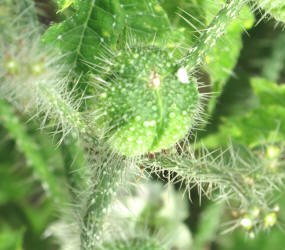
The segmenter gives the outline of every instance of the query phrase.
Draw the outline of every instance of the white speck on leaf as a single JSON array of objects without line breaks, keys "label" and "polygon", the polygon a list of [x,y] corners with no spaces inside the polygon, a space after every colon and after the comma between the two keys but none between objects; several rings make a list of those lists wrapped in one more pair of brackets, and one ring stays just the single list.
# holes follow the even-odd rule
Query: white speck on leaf
[{"label": "white speck on leaf", "polygon": [[181,83],[189,83],[189,77],[186,69],[184,68],[179,68],[176,74],[178,78]]}]

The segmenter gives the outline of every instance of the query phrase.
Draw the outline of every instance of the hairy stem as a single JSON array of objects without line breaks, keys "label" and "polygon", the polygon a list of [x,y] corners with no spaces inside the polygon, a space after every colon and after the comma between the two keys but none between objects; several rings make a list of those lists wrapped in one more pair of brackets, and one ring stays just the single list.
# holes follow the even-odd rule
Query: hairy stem
[{"label": "hairy stem", "polygon": [[66,177],[68,183],[70,187],[69,188],[75,202],[77,202],[79,197],[78,198],[77,192],[81,190],[87,190],[87,184],[85,180],[89,173],[88,164],[85,155],[85,151],[82,142],[78,138],[74,138],[72,135],[68,135],[65,139],[61,147],[63,153],[64,161],[64,165]]},{"label": "hairy stem", "polygon": [[60,204],[66,201],[66,198],[62,189],[61,184],[57,181],[52,172],[50,172],[49,168],[39,151],[35,142],[27,133],[25,127],[21,123],[14,111],[7,102],[0,97],[0,119],[3,125],[13,137],[17,143],[20,150],[26,157],[26,158],[31,164],[34,169],[36,174],[40,179],[42,183],[45,188],[56,201]]},{"label": "hairy stem", "polygon": [[41,84],[40,89],[43,99],[43,101],[50,105],[51,107],[51,114],[54,114],[56,118],[60,121],[62,125],[67,127],[69,129],[65,132],[70,132],[69,130],[75,129],[79,132],[83,134],[87,132],[88,131],[88,127],[87,123],[83,120],[81,115],[77,110],[73,108],[69,101],[64,99],[60,94],[60,90],[59,92],[56,88],[48,88],[42,85]]},{"label": "hairy stem", "polygon": [[108,156],[104,159],[102,156],[103,152],[99,152],[96,156],[95,163],[94,172],[93,176],[89,180],[89,190],[85,204],[82,216],[81,237],[81,250],[89,250],[96,249],[95,247],[98,242],[101,239],[102,229],[104,218],[107,214],[109,205],[113,199],[120,182],[121,176],[125,168],[125,162],[121,161],[123,159],[118,159]]},{"label": "hairy stem", "polygon": [[203,33],[201,37],[197,41],[186,56],[182,60],[181,64],[188,69],[189,72],[191,72],[199,65],[203,62],[205,58],[208,53],[216,44],[217,40],[221,38],[225,32],[228,26],[238,17],[241,10],[247,3],[247,0],[228,0],[222,8],[214,18],[210,24]]},{"label": "hairy stem", "polygon": [[186,191],[190,191],[193,187],[197,186],[200,193],[204,193],[207,197],[214,200],[219,199],[230,201],[234,205],[246,209],[253,206],[257,206],[266,210],[274,190],[278,189],[278,185],[284,180],[284,175],[280,173],[274,173],[267,168],[268,163],[263,156],[256,156],[252,152],[238,153],[230,149],[229,153],[222,153],[218,155],[206,151],[197,156],[193,153],[184,153],[181,155],[173,154],[165,155],[159,154],[152,160],[148,160],[143,164],[149,167],[152,172],[161,174],[170,181],[175,183],[180,182],[184,183],[186,187]]}]

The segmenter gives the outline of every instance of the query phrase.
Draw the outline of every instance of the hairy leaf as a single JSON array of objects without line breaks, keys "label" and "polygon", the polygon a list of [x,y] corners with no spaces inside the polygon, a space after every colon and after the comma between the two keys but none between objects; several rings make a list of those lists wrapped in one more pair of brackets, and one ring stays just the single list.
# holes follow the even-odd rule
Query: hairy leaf
[{"label": "hairy leaf", "polygon": [[156,48],[148,47],[141,47],[119,56],[113,70],[113,74],[108,81],[112,83],[112,86],[105,86],[98,89],[98,101],[96,105],[95,110],[103,111],[97,115],[102,119],[97,120],[98,127],[106,131],[111,145],[116,151],[126,155],[134,156],[151,152],[157,152],[169,147],[185,136],[194,122],[199,105],[197,84],[195,79],[188,79],[187,73],[183,68],[177,69],[167,51]]},{"label": "hairy leaf", "polygon": [[160,0],[162,6],[166,11],[172,24],[175,28],[175,30],[179,29],[183,29],[186,39],[185,44],[188,48],[195,41],[199,35],[199,30],[203,29],[206,21],[206,15],[204,6],[205,4],[205,0],[200,1],[192,0],[186,1],[188,0],[180,0],[176,1],[168,0]]},{"label": "hairy leaf", "polygon": [[121,0],[121,6],[123,7],[125,14],[125,25],[127,33],[127,41],[131,43],[137,43],[143,44],[147,43],[158,44],[163,43],[161,42],[167,43],[167,41],[170,37],[170,32],[171,30],[169,21],[166,13],[160,5],[157,0],[150,0],[146,1],[144,0],[140,1],[134,0]]},{"label": "hairy leaf", "polygon": [[79,71],[88,71],[87,63],[96,64],[101,61],[98,57],[104,58],[109,48],[115,48],[119,35],[122,29],[122,15],[119,0],[92,0],[88,1],[84,0],[78,0],[75,13],[64,21],[49,28],[43,37],[43,41],[47,43],[51,43],[55,46],[60,48],[61,53],[65,54],[65,58],[66,62]]}]

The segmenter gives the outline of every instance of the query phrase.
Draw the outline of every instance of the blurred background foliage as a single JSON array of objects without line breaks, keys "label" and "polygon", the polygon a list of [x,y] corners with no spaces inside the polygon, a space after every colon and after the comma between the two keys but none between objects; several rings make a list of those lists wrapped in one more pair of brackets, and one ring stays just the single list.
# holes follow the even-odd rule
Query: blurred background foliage
[{"label": "blurred background foliage", "polygon": [[[228,144],[228,139],[254,147],[260,140],[260,135],[264,136],[264,144],[273,138],[285,141],[285,128],[283,122],[285,118],[285,84],[285,34],[281,25],[277,25],[275,21],[264,19],[254,26],[254,17],[245,9],[240,24],[234,23],[229,29],[225,37],[207,59],[207,67],[200,72],[202,79],[212,83],[211,91],[217,92],[216,97],[211,99],[208,107],[211,117],[207,126],[197,136],[209,149]],[[135,215],[136,219],[129,230],[142,230],[146,228],[150,234],[157,234],[168,243],[171,249],[216,250],[285,250],[285,241],[282,218],[285,214],[285,194],[276,194],[280,199],[277,225],[269,230],[252,235],[239,228],[227,234],[222,233],[230,226],[226,222],[236,219],[234,211],[224,210],[224,204],[216,204],[202,197],[202,202],[195,188],[191,192],[192,201],[188,201],[179,190],[179,185],[164,187],[158,178],[154,177],[151,183],[142,180],[125,198],[128,210],[117,204],[113,205],[112,216],[118,220],[122,217],[127,218]],[[60,216],[56,210],[54,198],[46,193],[45,183],[41,183],[32,168],[33,162],[29,162],[22,151],[22,147],[15,139],[5,119],[5,103],[1,103],[2,107],[0,114],[0,250],[50,250],[59,249],[50,227]],[[34,147],[61,187],[67,187],[65,165],[75,164],[72,157],[78,148],[76,143],[56,145],[59,139],[56,134],[52,137],[45,131],[40,131],[36,122],[32,121],[26,122],[28,118],[11,110],[20,122],[9,122],[10,126],[20,124],[29,141]],[[210,1],[203,11],[195,5],[196,1],[160,0],[172,22],[176,23],[178,32],[189,32],[189,37],[184,43],[189,46],[193,43],[193,28],[178,15],[187,18],[187,14],[204,16],[203,20],[193,24],[199,29],[203,28],[202,22],[207,24],[216,10],[214,1]],[[56,15],[55,5],[51,2],[38,0],[39,20],[46,25],[61,18]],[[256,11],[256,21],[264,14]],[[227,51],[221,52],[220,48],[230,45]],[[245,28],[249,29],[241,35]],[[166,235],[172,235],[171,239]]]}]

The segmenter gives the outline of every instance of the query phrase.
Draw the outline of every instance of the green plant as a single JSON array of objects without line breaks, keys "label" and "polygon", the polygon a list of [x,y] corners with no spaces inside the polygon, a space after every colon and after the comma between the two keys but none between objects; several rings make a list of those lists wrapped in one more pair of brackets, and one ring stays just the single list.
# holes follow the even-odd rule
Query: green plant
[{"label": "green plant", "polygon": [[[276,81],[280,74],[284,56],[277,56],[282,47],[283,34],[275,44],[272,57],[264,62],[264,79],[252,77],[252,87],[255,93],[254,105],[249,113],[225,118],[217,133],[197,134],[198,129],[207,128],[207,121],[217,108],[216,103],[238,59],[242,45],[241,36],[244,28],[249,30],[254,24],[253,10],[261,8],[283,25],[284,20],[284,4],[279,1],[260,0],[256,1],[239,0],[217,1],[117,0],[57,0],[58,23],[45,27],[40,21],[45,10],[44,6],[37,8],[33,0],[1,0],[0,5],[0,57],[0,122],[16,143],[18,149],[27,160],[33,172],[62,215],[62,219],[52,225],[47,231],[56,235],[62,249],[168,249],[170,243],[161,239],[155,230],[158,224],[184,227],[180,223],[168,222],[154,212],[149,214],[154,221],[144,230],[147,209],[160,212],[156,204],[145,210],[136,221],[135,233],[130,233],[126,228],[132,224],[125,217],[118,221],[108,221],[109,214],[116,199],[124,200],[127,191],[132,190],[132,184],[144,177],[157,176],[172,184],[180,185],[181,189],[191,197],[194,188],[198,189],[200,203],[203,197],[224,202],[230,205],[227,209],[235,212],[236,217],[224,231],[230,231],[240,226],[252,236],[261,229],[268,229],[277,223],[279,210],[274,199],[284,180],[284,125],[277,126],[273,114],[284,117],[284,87],[271,82]],[[224,207],[208,205],[192,247],[202,249],[215,233]],[[42,142],[31,129],[38,127],[53,134],[59,149],[54,153],[45,148],[52,142],[42,134]],[[60,167],[51,169],[49,159],[62,163]],[[23,229],[15,234],[21,245]],[[211,222],[206,231],[204,224],[206,219]],[[200,76],[208,74],[208,83]],[[32,125],[25,125],[27,119],[32,120]],[[109,231],[117,235],[110,239]],[[268,71],[266,67],[272,67],[275,71]]]}]

